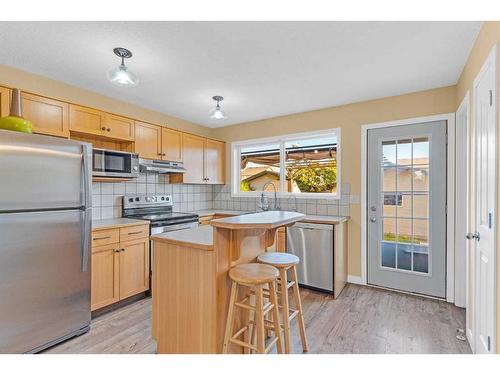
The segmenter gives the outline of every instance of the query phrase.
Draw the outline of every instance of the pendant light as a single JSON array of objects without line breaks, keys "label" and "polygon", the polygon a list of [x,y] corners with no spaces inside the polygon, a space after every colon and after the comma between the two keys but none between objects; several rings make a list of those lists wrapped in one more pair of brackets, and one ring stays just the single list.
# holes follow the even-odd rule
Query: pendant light
[{"label": "pendant light", "polygon": [[220,106],[220,102],[224,100],[225,99],[221,96],[213,96],[212,99],[217,102],[216,103],[216,107],[210,111],[210,118],[213,119],[218,120],[222,120],[227,119],[227,116]]},{"label": "pendant light", "polygon": [[132,52],[124,48],[119,47],[112,50],[117,56],[121,58],[121,64],[117,67],[112,68],[109,70],[107,75],[110,82],[119,86],[131,87],[135,87],[138,85],[139,81],[138,77],[127,68],[124,63],[124,59],[132,57]]}]

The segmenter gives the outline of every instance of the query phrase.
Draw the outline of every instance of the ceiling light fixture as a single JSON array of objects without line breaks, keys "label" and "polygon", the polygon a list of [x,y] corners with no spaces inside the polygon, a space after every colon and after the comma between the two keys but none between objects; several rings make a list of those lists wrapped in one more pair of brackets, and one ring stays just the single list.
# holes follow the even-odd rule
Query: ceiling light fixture
[{"label": "ceiling light fixture", "polygon": [[121,58],[121,64],[117,67],[112,68],[108,70],[107,76],[110,82],[119,86],[135,87],[138,85],[139,81],[138,77],[127,68],[124,63],[124,59],[132,57],[132,52],[124,48],[119,47],[112,50],[117,56]]},{"label": "ceiling light fixture", "polygon": [[221,96],[213,96],[212,99],[217,102],[216,103],[216,107],[210,111],[210,118],[213,119],[218,120],[222,120],[227,119],[227,117],[226,113],[222,110],[219,103],[225,99]]}]

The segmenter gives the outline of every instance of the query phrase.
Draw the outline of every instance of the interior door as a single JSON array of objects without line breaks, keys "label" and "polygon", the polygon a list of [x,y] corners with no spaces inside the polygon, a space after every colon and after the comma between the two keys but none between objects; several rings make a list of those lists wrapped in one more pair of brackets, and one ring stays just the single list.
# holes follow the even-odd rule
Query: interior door
[{"label": "interior door", "polygon": [[485,64],[474,86],[476,131],[475,135],[476,179],[476,222],[475,271],[474,291],[475,307],[475,347],[476,353],[495,353],[495,313],[496,309],[495,288],[495,227],[496,187],[497,183],[496,176],[496,152],[495,95],[495,65],[491,57]]},{"label": "interior door", "polygon": [[446,298],[446,126],[446,121],[438,121],[368,130],[368,136],[367,221],[368,233],[368,283],[385,287],[442,298]]}]

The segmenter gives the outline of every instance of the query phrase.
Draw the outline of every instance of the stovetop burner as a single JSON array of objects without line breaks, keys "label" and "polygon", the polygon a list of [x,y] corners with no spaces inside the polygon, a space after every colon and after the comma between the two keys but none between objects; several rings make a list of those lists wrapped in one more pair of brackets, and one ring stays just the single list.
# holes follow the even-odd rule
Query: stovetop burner
[{"label": "stovetop burner", "polygon": [[140,194],[136,195],[127,195],[123,197],[123,217],[149,220],[153,226],[161,224],[162,225],[176,224],[180,222],[194,222],[198,221],[198,215],[196,214],[179,212],[173,212],[173,206],[172,197],[169,195],[163,195]]}]

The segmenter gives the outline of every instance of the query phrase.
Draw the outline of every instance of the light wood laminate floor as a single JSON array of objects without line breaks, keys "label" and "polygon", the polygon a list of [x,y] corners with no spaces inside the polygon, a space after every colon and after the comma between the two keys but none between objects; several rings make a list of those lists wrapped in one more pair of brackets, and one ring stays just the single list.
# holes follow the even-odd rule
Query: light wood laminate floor
[{"label": "light wood laminate floor", "polygon": [[[368,287],[349,284],[338,299],[334,300],[327,295],[303,289],[301,291],[310,353],[470,353],[469,344],[455,339],[456,328],[465,328],[465,311],[445,302],[399,293]],[[45,351],[45,353],[154,353],[156,346],[151,337],[151,299],[147,298],[127,306],[98,317],[92,321],[90,332]],[[294,353],[301,353],[301,345],[295,320],[292,325],[293,330],[292,347]]]}]

